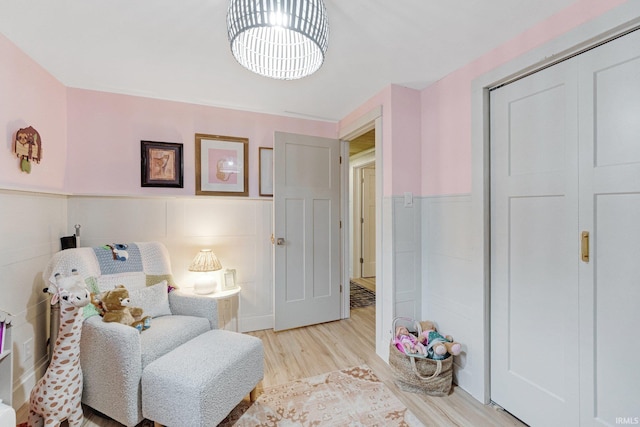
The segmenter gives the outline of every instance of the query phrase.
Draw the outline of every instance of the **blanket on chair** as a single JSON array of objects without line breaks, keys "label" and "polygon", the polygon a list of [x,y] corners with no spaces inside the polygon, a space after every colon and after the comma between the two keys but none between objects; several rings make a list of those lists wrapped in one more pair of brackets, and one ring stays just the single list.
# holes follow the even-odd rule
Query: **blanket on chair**
[{"label": "blanket on chair", "polygon": [[[158,283],[166,279],[169,286],[176,287],[172,276],[170,259],[168,251],[161,242],[137,242],[122,244],[110,243],[103,246],[75,248],[63,250],[54,255],[43,273],[43,279],[47,282],[55,284],[55,273],[69,275],[74,268],[82,276],[89,289],[92,293],[98,293],[112,289],[121,284],[129,290],[141,289]],[[98,314],[92,304],[85,307],[84,313],[85,317]]]}]

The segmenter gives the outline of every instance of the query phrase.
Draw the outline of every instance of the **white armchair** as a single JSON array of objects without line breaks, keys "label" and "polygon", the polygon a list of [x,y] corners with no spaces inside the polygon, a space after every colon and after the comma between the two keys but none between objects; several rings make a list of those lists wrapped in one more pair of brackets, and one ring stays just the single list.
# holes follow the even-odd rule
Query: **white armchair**
[{"label": "white armchair", "polygon": [[57,272],[65,274],[73,268],[77,269],[94,292],[102,292],[123,283],[130,292],[133,306],[141,306],[147,315],[153,316],[150,328],[141,332],[131,326],[103,322],[99,315],[88,308],[81,335],[80,358],[84,380],[83,403],[127,426],[135,426],[143,419],[141,403],[142,399],[141,379],[144,368],[153,361],[193,338],[218,326],[217,304],[214,299],[167,292],[167,282],[173,283],[168,252],[162,244],[154,242],[128,244],[126,260],[116,259],[103,247],[69,249],[59,252],[51,260],[44,274],[46,280]]}]

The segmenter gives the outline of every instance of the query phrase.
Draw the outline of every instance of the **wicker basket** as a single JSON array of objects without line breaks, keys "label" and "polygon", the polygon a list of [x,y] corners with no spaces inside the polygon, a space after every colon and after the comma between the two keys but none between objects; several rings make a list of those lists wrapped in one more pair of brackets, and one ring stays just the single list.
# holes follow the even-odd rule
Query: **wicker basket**
[{"label": "wicker basket", "polygon": [[[395,373],[395,381],[399,388],[404,391],[427,394],[433,396],[444,396],[449,394],[452,386],[453,357],[450,356],[442,360],[437,360],[426,358],[408,356],[400,351],[391,340],[389,351],[389,363],[392,367]],[[394,320],[394,332],[398,320],[408,320],[405,318],[398,318]],[[415,322],[418,332],[421,332],[419,323]]]}]

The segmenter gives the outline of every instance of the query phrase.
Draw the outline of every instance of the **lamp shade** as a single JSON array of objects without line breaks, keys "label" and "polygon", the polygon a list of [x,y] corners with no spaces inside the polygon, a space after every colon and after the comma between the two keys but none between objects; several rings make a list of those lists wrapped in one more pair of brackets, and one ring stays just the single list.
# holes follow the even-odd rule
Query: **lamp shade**
[{"label": "lamp shade", "polygon": [[329,26],[325,5],[322,0],[230,0],[227,16],[227,30],[232,54],[241,65],[255,73],[275,79],[292,80],[302,78],[312,74],[321,67],[328,44]]},{"label": "lamp shade", "polygon": [[209,249],[202,249],[196,256],[191,263],[188,269],[189,271],[200,272],[207,272],[221,270],[222,266],[220,262],[214,253]]}]

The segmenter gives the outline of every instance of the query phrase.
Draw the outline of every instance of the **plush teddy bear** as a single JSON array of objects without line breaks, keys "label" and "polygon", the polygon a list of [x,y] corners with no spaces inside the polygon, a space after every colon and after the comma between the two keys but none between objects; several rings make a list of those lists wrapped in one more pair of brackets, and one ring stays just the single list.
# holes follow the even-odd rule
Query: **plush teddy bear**
[{"label": "plush teddy bear", "polygon": [[461,350],[461,344],[454,341],[450,335],[442,336],[437,330],[435,323],[431,321],[421,321],[420,324],[422,331],[418,339],[426,348],[428,356],[433,359],[443,359],[447,357],[447,353],[455,356],[460,354]]},{"label": "plush teddy bear", "polygon": [[130,301],[129,294],[124,285],[119,285],[112,290],[103,292],[96,297],[93,293],[91,301],[96,307],[105,322],[115,322],[120,323],[134,327],[140,331],[148,329],[150,326],[151,316],[143,316],[143,309],[138,307],[129,307]]}]

